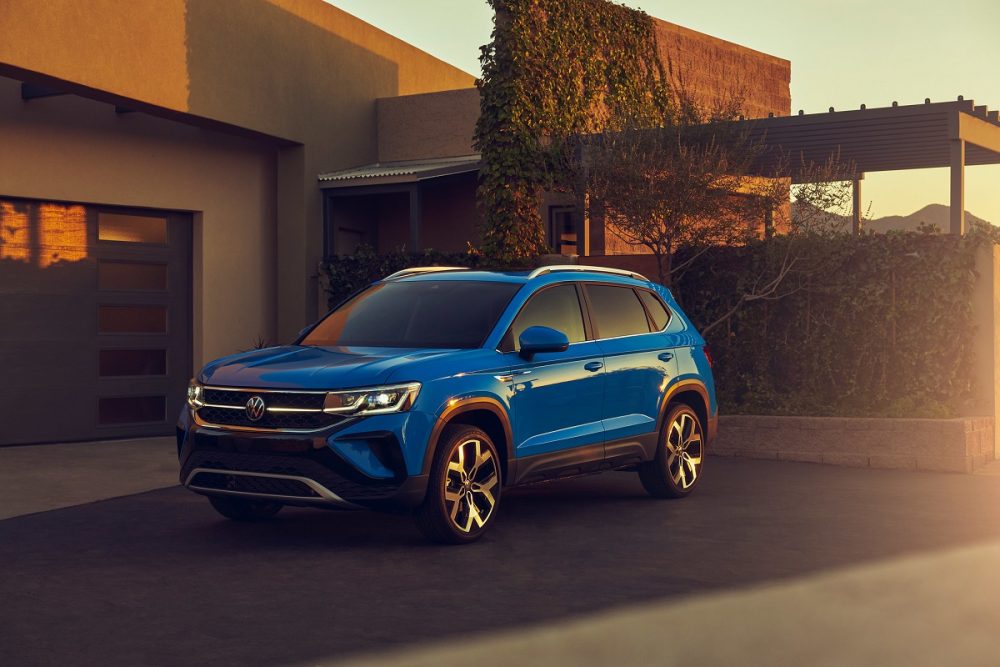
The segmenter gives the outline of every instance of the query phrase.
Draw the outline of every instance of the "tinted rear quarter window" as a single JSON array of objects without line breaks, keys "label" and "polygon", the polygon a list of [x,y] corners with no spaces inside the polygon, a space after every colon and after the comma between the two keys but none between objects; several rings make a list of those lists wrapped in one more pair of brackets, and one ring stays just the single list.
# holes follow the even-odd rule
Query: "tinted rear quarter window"
[{"label": "tinted rear quarter window", "polygon": [[660,299],[651,292],[644,290],[639,290],[638,292],[653,322],[654,328],[657,331],[664,329],[669,319],[669,313]]},{"label": "tinted rear quarter window", "polygon": [[598,338],[612,338],[650,332],[646,313],[633,288],[608,285],[588,284],[586,288],[591,307]]}]

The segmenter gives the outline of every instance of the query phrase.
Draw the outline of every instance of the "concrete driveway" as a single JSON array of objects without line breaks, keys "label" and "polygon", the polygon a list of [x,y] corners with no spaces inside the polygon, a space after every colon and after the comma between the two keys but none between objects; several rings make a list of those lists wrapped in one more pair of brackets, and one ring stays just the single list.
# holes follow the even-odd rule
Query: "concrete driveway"
[{"label": "concrete driveway", "polygon": [[[0,661],[5,664],[162,665],[200,664],[231,665],[326,664],[354,658],[390,662],[435,654],[434,664],[457,664],[476,654],[472,647],[447,661],[435,652],[500,640],[521,663],[551,654],[518,643],[542,637],[555,640],[581,623],[613,621],[595,636],[624,656],[637,647],[666,646],[671,628],[650,636],[648,625],[635,624],[635,637],[614,623],[628,615],[713,599],[705,594],[752,594],[828,576],[830,571],[911,556],[936,557],[955,548],[1000,539],[1000,480],[996,477],[866,470],[802,464],[709,458],[702,489],[682,502],[646,499],[633,473],[614,473],[523,489],[508,495],[496,530],[479,544],[457,548],[429,546],[404,516],[289,510],[272,523],[244,525],[221,521],[202,498],[175,487],[0,521]],[[716,638],[731,636],[734,622],[749,634],[802,617],[800,596],[767,613],[732,618],[709,606],[686,618],[704,634],[671,642],[688,653],[657,652],[667,663],[727,662]],[[889,582],[884,591],[906,602],[909,590]],[[606,664],[607,652],[589,650],[590,664]],[[880,579],[867,588],[878,597]]]}]

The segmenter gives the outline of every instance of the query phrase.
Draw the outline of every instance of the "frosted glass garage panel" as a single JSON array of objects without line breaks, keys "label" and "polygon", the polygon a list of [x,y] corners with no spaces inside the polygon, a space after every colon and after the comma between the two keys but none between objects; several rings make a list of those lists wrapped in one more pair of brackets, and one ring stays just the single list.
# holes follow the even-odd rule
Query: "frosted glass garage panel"
[{"label": "frosted glass garage panel", "polygon": [[165,396],[130,396],[126,397],[111,397],[98,399],[98,424],[107,425],[158,422],[164,421],[166,416],[165,401]]},{"label": "frosted glass garage panel", "polygon": [[165,291],[167,287],[168,268],[166,264],[160,264],[103,260],[98,262],[98,284],[100,290],[123,291]]},{"label": "frosted glass garage panel", "polygon": [[134,333],[139,334],[164,334],[167,330],[167,306],[111,305],[100,305],[98,311],[99,333],[122,334]]},{"label": "frosted glass garage panel", "polygon": [[161,245],[166,245],[167,239],[167,219],[163,217],[144,216],[116,213],[100,212],[98,216],[98,237],[100,241],[112,241]]}]

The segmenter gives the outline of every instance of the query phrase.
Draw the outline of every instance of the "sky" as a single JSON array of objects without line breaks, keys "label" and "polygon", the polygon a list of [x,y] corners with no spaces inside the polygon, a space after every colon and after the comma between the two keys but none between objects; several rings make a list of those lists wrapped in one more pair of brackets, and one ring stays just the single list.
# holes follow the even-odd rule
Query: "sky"
[{"label": "sky", "polygon": [[[900,104],[955,100],[960,95],[995,109],[1000,108],[1000,0],[691,0],[683,3],[670,0],[624,1],[657,17],[792,61],[792,112],[803,109],[808,113],[858,108],[863,102],[870,108]],[[470,73],[479,76],[479,47],[490,40],[492,13],[485,0],[327,0],[337,6]],[[867,173],[863,191],[864,205],[872,217],[909,214],[929,203],[949,204],[948,169]],[[976,215],[1000,225],[1000,166],[966,167],[966,209]]]}]

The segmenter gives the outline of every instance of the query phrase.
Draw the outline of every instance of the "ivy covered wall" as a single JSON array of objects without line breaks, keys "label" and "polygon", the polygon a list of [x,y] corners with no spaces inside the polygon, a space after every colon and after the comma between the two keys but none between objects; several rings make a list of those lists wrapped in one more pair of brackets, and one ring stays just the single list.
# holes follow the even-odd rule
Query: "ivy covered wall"
[{"label": "ivy covered wall", "polygon": [[660,125],[670,110],[668,77],[659,55],[653,21],[646,13],[602,0],[489,0],[496,13],[493,40],[482,50],[481,115],[476,127],[475,147],[483,156],[478,197],[484,214],[483,253],[498,261],[507,262],[544,253],[547,245],[537,208],[541,189],[557,190],[565,186],[567,143],[572,137],[622,127],[629,123],[645,126]]}]

